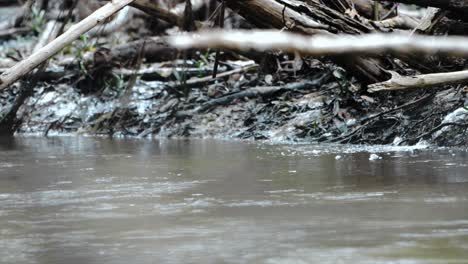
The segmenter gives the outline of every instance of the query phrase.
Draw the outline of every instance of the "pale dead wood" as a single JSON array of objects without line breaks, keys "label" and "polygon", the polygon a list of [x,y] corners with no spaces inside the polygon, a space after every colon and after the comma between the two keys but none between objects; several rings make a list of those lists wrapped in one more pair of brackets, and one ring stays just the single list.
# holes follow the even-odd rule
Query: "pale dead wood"
[{"label": "pale dead wood", "polygon": [[390,91],[401,90],[424,88],[428,88],[445,85],[455,84],[459,84],[468,82],[468,70],[463,71],[443,73],[438,73],[421,75],[411,76],[402,76],[395,72],[390,72],[392,76],[388,81],[372,84],[368,86],[368,92]]},{"label": "pale dead wood", "polygon": [[168,43],[177,48],[183,49],[194,48],[217,48],[239,50],[255,50],[259,51],[278,50],[318,56],[325,55],[354,55],[358,54],[369,55],[378,55],[384,53],[422,53],[429,54],[440,53],[459,56],[468,56],[468,37],[454,36],[442,37],[402,34],[401,33],[350,35],[318,36],[310,37],[292,33],[264,30],[245,31],[243,30],[237,30],[233,31],[207,31],[189,35],[181,35],[168,37]]},{"label": "pale dead wood", "polygon": [[46,23],[46,24],[44,29],[40,35],[38,41],[34,47],[33,49],[33,53],[37,52],[38,51],[57,37],[58,34],[61,27],[61,23],[55,20],[51,20]]},{"label": "pale dead wood", "polygon": [[136,0],[122,0],[118,1],[116,0],[108,3],[83,20],[73,26],[60,36],[36,52],[26,59],[17,64],[8,71],[0,75],[0,89],[4,89],[32,70],[43,62],[56,54],[67,45],[78,38],[84,33],[88,31],[97,25],[102,23],[112,15]]}]

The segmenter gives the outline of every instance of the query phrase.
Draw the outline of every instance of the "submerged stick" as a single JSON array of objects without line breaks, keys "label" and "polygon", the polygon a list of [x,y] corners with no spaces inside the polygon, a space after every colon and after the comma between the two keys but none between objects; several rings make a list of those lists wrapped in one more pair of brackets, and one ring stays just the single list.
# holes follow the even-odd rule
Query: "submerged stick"
[{"label": "submerged stick", "polygon": [[6,72],[0,75],[0,90],[4,89],[31,71],[43,62],[59,52],[67,45],[78,38],[83,34],[90,30],[97,25],[105,22],[105,20],[126,6],[135,1],[136,0],[115,0],[108,3],[77,24],[76,24],[60,36],[36,52],[26,59],[18,63]]}]

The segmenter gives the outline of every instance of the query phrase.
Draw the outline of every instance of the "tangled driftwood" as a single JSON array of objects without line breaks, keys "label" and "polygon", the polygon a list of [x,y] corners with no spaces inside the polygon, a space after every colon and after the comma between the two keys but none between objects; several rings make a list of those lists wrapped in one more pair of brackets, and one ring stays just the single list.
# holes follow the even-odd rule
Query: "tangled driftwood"
[{"label": "tangled driftwood", "polygon": [[[394,55],[409,65],[422,66],[415,54],[441,54],[465,57],[468,53],[466,37],[449,37],[445,38],[416,36],[413,31],[404,33],[385,33],[390,28],[397,25],[420,30],[429,28],[425,20],[412,20],[400,15],[381,21],[374,21],[352,13],[355,6],[347,0],[334,0],[324,4],[317,1],[280,0],[256,0],[242,1],[226,0],[226,4],[256,26],[281,29],[314,36],[310,37],[275,31],[221,32],[206,32],[190,36],[181,36],[171,37],[169,42],[176,48],[217,48],[264,51],[273,49],[317,56],[332,55],[335,61],[352,72],[357,77],[371,84],[368,91],[393,90],[466,82],[465,71],[449,73],[427,74],[414,77],[404,77],[388,71],[381,57],[382,53]],[[41,39],[39,43],[50,43],[35,51],[31,56],[8,69],[0,75],[0,89],[4,89],[42,63],[85,32],[89,31],[126,6],[131,5],[159,18],[176,25],[181,25],[183,18],[180,8],[169,10],[162,8],[155,2],[147,0],[116,0],[109,2],[53,40]],[[393,1],[436,7],[462,13],[466,7],[463,1],[431,1],[399,0]],[[202,22],[196,20],[195,28],[204,28]],[[48,28],[53,26],[55,21],[49,21]],[[435,19],[436,12],[429,19]],[[373,54],[373,59],[367,56]],[[151,50],[151,44],[147,50]],[[111,23],[108,27],[113,28]]]}]

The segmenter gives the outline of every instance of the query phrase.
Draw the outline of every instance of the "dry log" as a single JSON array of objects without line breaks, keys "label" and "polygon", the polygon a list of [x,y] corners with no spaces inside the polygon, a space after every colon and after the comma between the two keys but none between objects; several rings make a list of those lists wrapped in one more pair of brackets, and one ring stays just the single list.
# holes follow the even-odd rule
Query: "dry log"
[{"label": "dry log", "polygon": [[70,29],[50,43],[36,52],[26,59],[18,63],[7,72],[0,75],[0,89],[4,89],[32,70],[46,60],[53,56],[68,44],[77,39],[81,35],[101,23],[102,23],[109,17],[131,3],[136,0],[123,0],[117,1],[117,0],[108,3],[96,11],[88,17],[70,28]]}]

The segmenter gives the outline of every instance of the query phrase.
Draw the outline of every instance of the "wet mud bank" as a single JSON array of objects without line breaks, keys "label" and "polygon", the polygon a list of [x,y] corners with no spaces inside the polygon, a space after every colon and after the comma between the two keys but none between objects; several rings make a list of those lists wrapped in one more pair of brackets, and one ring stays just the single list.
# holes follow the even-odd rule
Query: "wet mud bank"
[{"label": "wet mud bank", "polygon": [[[359,84],[346,76],[342,69],[330,64],[321,64],[318,69],[299,72],[295,78],[296,82],[285,77],[253,72],[232,75],[214,82],[190,87],[188,94],[181,93],[168,83],[173,81],[153,81],[139,80],[127,90],[127,81],[117,85],[111,85],[88,94],[68,83],[53,83],[38,86],[31,97],[18,109],[15,133],[46,135],[69,133],[116,136],[158,137],[227,138],[284,141],[307,140],[313,142],[328,142],[366,144],[414,145],[423,141],[430,144],[450,146],[467,144],[466,135],[468,112],[465,107],[466,94],[462,87],[453,87],[401,93],[395,92],[383,94],[357,94],[353,92]],[[1,109],[6,110],[11,109],[18,94],[17,89],[1,92]]]},{"label": "wet mud bank", "polygon": [[[156,22],[157,33],[140,30],[150,18],[134,18],[130,24],[111,35],[94,37],[85,35],[68,46],[48,62],[49,66],[26,77],[0,92],[0,134],[29,134],[40,135],[75,134],[168,138],[175,137],[252,139],[256,140],[325,142],[330,143],[413,145],[422,143],[443,146],[467,146],[468,111],[467,90],[466,85],[443,85],[424,89],[369,93],[361,75],[356,73],[352,58],[348,60],[321,56],[313,57],[279,51],[240,53],[226,50],[219,52],[212,49],[182,52],[157,41],[150,36],[175,34],[182,29]],[[37,30],[20,36],[10,35],[0,39],[0,73],[6,71],[32,51],[43,31]],[[418,72],[395,58],[388,68],[407,75]],[[229,23],[232,28],[244,26],[249,21],[236,14]],[[1,9],[0,17],[5,19],[21,9],[17,6]],[[453,60],[444,70],[460,70],[464,61]],[[216,77],[212,77],[215,65],[219,65]],[[32,16],[39,21],[42,17],[39,13]],[[45,21],[34,26],[41,28]],[[142,39],[147,50],[143,51]]]}]

